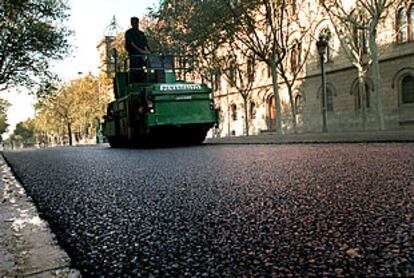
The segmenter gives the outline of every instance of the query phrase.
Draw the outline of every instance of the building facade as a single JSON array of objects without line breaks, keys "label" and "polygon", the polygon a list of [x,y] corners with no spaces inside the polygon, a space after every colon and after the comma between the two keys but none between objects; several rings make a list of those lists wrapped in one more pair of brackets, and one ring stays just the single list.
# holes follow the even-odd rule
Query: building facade
[{"label": "building facade", "polygon": [[[387,13],[386,17],[380,25],[378,32],[378,38],[380,70],[380,95],[382,101],[385,129],[390,130],[414,128],[414,2],[407,1],[403,5]],[[379,130],[376,114],[376,100],[373,90],[374,86],[369,72],[366,81],[366,96],[359,95],[358,71],[356,67],[347,59],[339,39],[335,34],[335,30],[329,20],[322,20],[315,29],[313,38],[318,38],[318,34],[322,32],[328,32],[332,35],[329,41],[329,46],[325,63],[327,88],[327,124],[329,132],[344,131]],[[293,89],[293,99],[296,110],[297,132],[322,132],[322,95],[321,70],[319,58],[315,39],[302,44],[309,43],[310,51],[302,72]],[[273,92],[269,69],[264,65],[258,63],[255,67],[256,73],[255,77],[256,81],[247,104],[247,114],[250,134],[258,134],[275,130],[276,122],[275,98]],[[219,137],[232,136],[238,136],[246,134],[244,106],[243,98],[229,83],[223,76],[218,83],[215,94],[215,101],[220,110],[220,121],[219,128],[215,130],[213,136]],[[282,104],[282,124],[284,133],[292,133],[293,131],[289,98],[285,84],[281,81],[279,85]],[[306,46],[298,45],[288,56],[291,63],[301,63],[301,55]],[[363,115],[366,119],[364,126],[362,119]],[[361,106],[365,104],[366,110]]]}]

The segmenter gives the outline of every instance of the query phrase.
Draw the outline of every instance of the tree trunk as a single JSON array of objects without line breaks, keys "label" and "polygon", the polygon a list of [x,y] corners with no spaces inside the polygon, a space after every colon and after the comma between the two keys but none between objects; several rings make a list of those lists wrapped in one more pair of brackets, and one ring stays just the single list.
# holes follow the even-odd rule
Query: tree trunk
[{"label": "tree trunk", "polygon": [[249,136],[249,126],[248,113],[248,109],[247,105],[248,105],[247,97],[243,96],[244,106],[245,125],[245,135],[248,136]]},{"label": "tree trunk", "polygon": [[229,92],[226,93],[227,110],[227,119],[228,137],[232,136],[231,135],[231,110],[229,98]]},{"label": "tree trunk", "polygon": [[377,118],[379,129],[379,130],[383,130],[385,129],[383,113],[382,101],[381,96],[379,91],[381,82],[380,70],[379,67],[378,48],[376,42],[377,31],[375,27],[373,30],[370,30],[370,44],[372,60],[372,71],[373,89],[376,100],[376,106]]},{"label": "tree trunk", "polygon": [[45,139],[43,140],[45,140],[44,144],[44,148],[47,148],[49,143],[49,136],[47,132],[45,132]]},{"label": "tree trunk", "polygon": [[[366,99],[366,93],[367,95],[366,88],[366,72],[362,69],[358,69],[358,87],[359,93],[357,97],[359,97],[359,102],[360,102],[362,114],[361,113],[362,127],[365,132],[367,125],[367,118]],[[353,92],[356,93],[358,92]]]},{"label": "tree trunk", "polygon": [[71,146],[73,145],[72,136],[72,132],[71,121],[70,123],[68,120],[67,125],[69,140],[69,145]]},{"label": "tree trunk", "polygon": [[281,109],[281,101],[279,93],[278,80],[276,63],[272,62],[270,66],[271,68],[273,91],[275,97],[276,107],[275,106],[276,112],[276,134],[283,134],[282,128]]},{"label": "tree trunk", "polygon": [[288,90],[290,104],[292,120],[293,128],[294,133],[297,134],[297,128],[296,113],[296,109],[293,96],[292,88],[289,86],[287,86]]}]

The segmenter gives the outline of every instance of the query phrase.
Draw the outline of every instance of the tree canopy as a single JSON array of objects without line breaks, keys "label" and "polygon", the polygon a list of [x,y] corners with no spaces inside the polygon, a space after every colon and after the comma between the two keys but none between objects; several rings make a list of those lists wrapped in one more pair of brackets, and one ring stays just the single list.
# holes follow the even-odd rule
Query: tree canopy
[{"label": "tree canopy", "polygon": [[0,143],[2,140],[2,134],[4,134],[7,130],[8,126],[9,126],[7,122],[7,110],[10,106],[10,103],[7,101],[1,98],[0,99]]},{"label": "tree canopy", "polygon": [[45,133],[59,137],[68,136],[71,145],[72,134],[77,132],[79,136],[90,136],[90,130],[96,123],[97,119],[101,119],[105,113],[107,104],[110,100],[110,96],[108,92],[104,90],[108,84],[108,80],[105,74],[103,73],[97,78],[89,74],[82,78],[65,83],[50,87],[52,91],[45,94],[43,98],[39,100],[36,106],[35,126],[38,133]]},{"label": "tree canopy", "polygon": [[7,143],[11,144],[13,146],[17,145],[21,145],[25,147],[29,147],[34,146],[35,142],[35,131],[34,120],[32,119],[28,119],[28,120],[21,122],[16,125],[15,129],[7,141]]},{"label": "tree canopy", "polygon": [[29,87],[40,82],[48,82],[52,75],[50,71],[50,61],[62,59],[68,53],[69,47],[67,37],[72,33],[65,25],[68,15],[68,7],[65,0],[6,0],[0,7],[0,91],[15,86],[24,86]]}]

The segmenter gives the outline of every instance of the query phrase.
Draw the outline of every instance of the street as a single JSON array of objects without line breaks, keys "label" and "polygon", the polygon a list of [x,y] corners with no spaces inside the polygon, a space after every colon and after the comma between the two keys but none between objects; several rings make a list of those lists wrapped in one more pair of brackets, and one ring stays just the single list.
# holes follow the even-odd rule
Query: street
[{"label": "street", "polygon": [[209,145],[181,148],[149,149],[112,149],[106,146],[63,148],[6,152],[5,157],[38,207],[42,217],[48,221],[60,244],[69,254],[75,267],[87,277],[187,276],[206,277],[313,276],[414,276],[414,144],[402,144],[241,145]]}]

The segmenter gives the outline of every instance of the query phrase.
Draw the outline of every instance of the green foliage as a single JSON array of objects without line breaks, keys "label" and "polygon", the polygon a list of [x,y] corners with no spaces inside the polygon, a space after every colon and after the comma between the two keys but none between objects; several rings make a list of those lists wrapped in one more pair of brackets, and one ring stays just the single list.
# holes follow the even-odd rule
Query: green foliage
[{"label": "green foliage", "polygon": [[4,134],[9,126],[7,122],[7,111],[10,106],[10,104],[9,102],[5,100],[0,98],[0,143],[2,140],[2,134]]},{"label": "green foliage", "polygon": [[64,0],[7,0],[0,7],[0,91],[6,89],[11,86],[31,86],[40,82],[49,80],[52,76],[49,70],[49,64],[52,59],[62,59],[68,51],[69,47],[67,38],[71,33],[64,24],[68,16],[68,7]]},{"label": "green foliage", "polygon": [[47,134],[62,137],[69,136],[70,139],[73,131],[85,136],[91,135],[91,130],[95,124],[97,119],[102,118],[105,113],[107,104],[110,99],[108,92],[103,89],[107,87],[109,82],[103,73],[98,79],[90,74],[81,79],[73,80],[67,83],[59,85],[55,84],[48,89],[50,89],[38,102],[35,106],[36,110],[35,127],[36,132],[40,134],[47,133]]},{"label": "green foliage", "polygon": [[30,147],[35,145],[35,133],[34,120],[30,119],[26,120],[17,124],[13,133],[10,137],[8,141],[13,143],[13,145],[21,145],[24,147]]},{"label": "green foliage", "polygon": [[[111,50],[112,52],[114,48],[116,50],[118,62],[118,67],[122,67],[125,65],[126,61],[128,61],[128,54],[125,48],[125,37],[124,39],[125,34],[126,33],[122,32],[118,34],[117,35],[112,43],[111,42],[112,50]],[[110,55],[113,55],[113,53],[110,53]],[[119,71],[120,68],[118,68]]]},{"label": "green foliage", "polygon": [[192,56],[193,67],[195,76],[214,84],[222,68],[215,56],[219,48],[226,40],[223,32],[221,32],[219,27],[226,17],[221,17],[226,10],[220,9],[223,4],[219,1],[208,1],[186,0],[182,1],[166,0],[161,2],[157,10],[153,10],[150,14],[152,23],[146,31],[152,50],[167,53],[184,53]]}]

